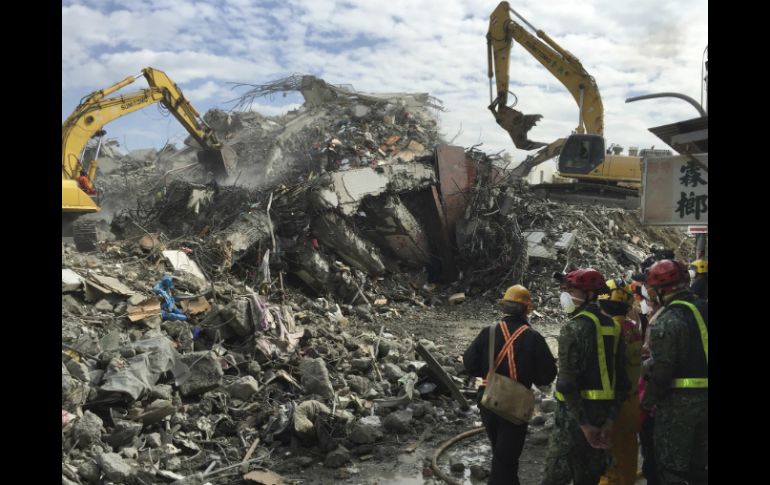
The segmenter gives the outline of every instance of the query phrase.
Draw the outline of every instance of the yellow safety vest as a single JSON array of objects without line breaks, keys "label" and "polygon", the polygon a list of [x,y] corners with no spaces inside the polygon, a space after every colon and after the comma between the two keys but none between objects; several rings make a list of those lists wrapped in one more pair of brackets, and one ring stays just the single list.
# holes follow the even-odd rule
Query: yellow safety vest
[{"label": "yellow safety vest", "polygon": [[[680,300],[674,300],[670,304],[684,305],[692,311],[698,325],[702,345],[706,359],[706,363],[708,366],[708,330],[703,319],[701,314],[695,305],[689,302]],[[673,380],[672,387],[677,388],[690,388],[688,389],[708,388],[708,377],[704,378],[676,378]]]},{"label": "yellow safety vest", "polygon": [[[611,381],[606,362],[606,356],[603,336],[612,336],[614,339],[614,355],[617,355],[618,348],[621,330],[619,323],[613,320],[613,327],[606,327],[601,325],[597,316],[587,311],[582,311],[572,318],[574,319],[580,316],[585,316],[591,319],[595,324],[597,340],[597,350],[598,360],[602,389],[582,390],[580,392],[581,397],[588,400],[612,400],[615,396],[615,378],[619,369],[615,369]],[[564,395],[556,390],[555,395],[557,400],[564,401]]]}]

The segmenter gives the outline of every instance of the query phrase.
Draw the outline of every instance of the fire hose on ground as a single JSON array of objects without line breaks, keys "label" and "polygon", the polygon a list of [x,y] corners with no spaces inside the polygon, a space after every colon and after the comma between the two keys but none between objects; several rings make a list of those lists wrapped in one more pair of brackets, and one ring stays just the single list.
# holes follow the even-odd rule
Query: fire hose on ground
[{"label": "fire hose on ground", "polygon": [[462,485],[462,483],[452,478],[440,470],[437,463],[439,456],[451,446],[457,442],[476,435],[484,431],[485,427],[478,427],[457,435],[445,442],[441,444],[432,457],[431,467],[435,474],[440,478],[451,485]]}]

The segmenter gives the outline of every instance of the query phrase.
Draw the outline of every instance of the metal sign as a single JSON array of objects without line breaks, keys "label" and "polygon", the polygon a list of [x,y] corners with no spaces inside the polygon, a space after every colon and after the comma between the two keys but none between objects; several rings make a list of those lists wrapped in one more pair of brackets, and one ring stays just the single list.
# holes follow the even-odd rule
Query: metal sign
[{"label": "metal sign", "polygon": [[706,225],[698,225],[694,226],[688,226],[687,231],[688,235],[707,234],[708,232],[708,226]]},{"label": "metal sign", "polygon": [[680,156],[656,158],[647,158],[643,159],[642,188],[642,223],[650,225],[708,225],[708,153],[689,156]]}]

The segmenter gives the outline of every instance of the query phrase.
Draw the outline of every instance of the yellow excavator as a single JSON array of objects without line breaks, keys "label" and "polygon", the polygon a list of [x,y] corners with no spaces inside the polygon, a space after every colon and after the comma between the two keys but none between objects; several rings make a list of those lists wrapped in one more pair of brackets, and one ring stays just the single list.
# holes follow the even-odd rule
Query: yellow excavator
[{"label": "yellow excavator", "polygon": [[[488,74],[490,85],[490,109],[497,123],[509,133],[516,147],[523,150],[541,149],[535,155],[528,157],[514,170],[514,174],[523,177],[535,166],[558,155],[559,176],[579,180],[577,184],[550,184],[551,189],[566,189],[597,192],[611,197],[616,196],[621,198],[636,196],[641,180],[641,158],[634,156],[619,155],[619,150],[605,150],[605,141],[603,137],[603,105],[596,81],[583,67],[578,59],[560,46],[541,30],[535,28],[503,1],[492,11],[487,35],[488,57]],[[514,40],[520,44],[568,89],[577,103],[579,110],[578,125],[568,138],[560,138],[549,144],[528,140],[527,133],[541,119],[542,115],[525,115],[508,104],[510,55]],[[510,13],[516,15],[535,35],[510,18]],[[496,96],[493,95],[493,78],[496,85]]]},{"label": "yellow excavator", "polygon": [[[233,150],[221,142],[182,93],[178,86],[162,71],[149,67],[136,76],[130,76],[107,88],[93,92],[83,98],[73,112],[62,124],[62,236],[73,236],[78,250],[93,250],[95,246],[96,230],[93,223],[77,219],[82,215],[100,211],[98,198],[89,187],[85,187],[78,180],[84,172],[89,183],[94,180],[97,172],[99,151],[105,132],[102,127],[113,120],[156,103],[161,103],[184,127],[200,146],[198,160],[219,182],[226,179],[236,170],[236,156]],[[106,97],[134,82],[142,76],[147,80],[148,88],[126,94]],[[83,160],[87,143],[93,138],[98,139],[95,156],[89,161]]]}]

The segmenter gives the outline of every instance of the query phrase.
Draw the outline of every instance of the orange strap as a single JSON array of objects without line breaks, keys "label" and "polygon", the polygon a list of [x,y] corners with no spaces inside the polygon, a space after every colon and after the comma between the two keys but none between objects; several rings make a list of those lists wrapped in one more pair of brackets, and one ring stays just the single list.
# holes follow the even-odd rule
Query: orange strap
[{"label": "orange strap", "polygon": [[486,385],[489,373],[497,370],[501,364],[504,358],[508,358],[509,377],[515,381],[517,378],[517,373],[514,356],[514,347],[513,345],[516,339],[528,328],[525,324],[521,326],[511,335],[507,327],[507,326],[504,322],[500,322],[500,327],[504,337],[506,340],[501,350],[496,356],[494,369],[490,369],[487,375],[483,381],[483,384]]}]

